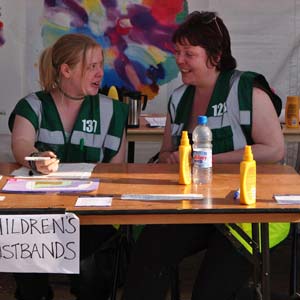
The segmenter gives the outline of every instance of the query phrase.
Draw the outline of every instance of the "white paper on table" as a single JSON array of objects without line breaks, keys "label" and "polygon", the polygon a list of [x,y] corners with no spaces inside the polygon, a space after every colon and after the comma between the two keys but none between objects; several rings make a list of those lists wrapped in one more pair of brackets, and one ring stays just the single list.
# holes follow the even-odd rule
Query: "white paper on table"
[{"label": "white paper on table", "polygon": [[111,206],[112,202],[112,197],[78,197],[75,206]]},{"label": "white paper on table", "polygon": [[168,200],[202,200],[204,195],[200,194],[124,194],[120,196],[122,200],[142,200],[146,201],[161,200],[161,201]]},{"label": "white paper on table", "polygon": [[54,172],[51,173],[47,175],[43,175],[39,173],[34,173],[31,177],[29,174],[30,169],[25,167],[20,167],[19,169],[15,170],[10,174],[18,178],[52,178],[50,177],[57,178],[77,178],[81,179],[88,178],[91,176],[92,172],[96,165],[97,164],[89,163],[61,163],[60,162],[58,171]]},{"label": "white paper on table", "polygon": [[278,204],[300,204],[300,194],[290,194],[282,195],[276,194],[278,195],[274,195],[274,199],[276,200]]},{"label": "white paper on table", "polygon": [[145,119],[148,123],[150,127],[165,127],[166,119],[166,117],[145,117]]}]

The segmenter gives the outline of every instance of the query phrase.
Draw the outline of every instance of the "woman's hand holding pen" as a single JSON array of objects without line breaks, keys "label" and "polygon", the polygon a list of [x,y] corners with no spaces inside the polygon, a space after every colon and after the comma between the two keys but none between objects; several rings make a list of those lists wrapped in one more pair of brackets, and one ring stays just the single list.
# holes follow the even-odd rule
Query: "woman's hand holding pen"
[{"label": "woman's hand holding pen", "polygon": [[46,151],[42,152],[39,152],[38,155],[40,156],[36,157],[33,157],[33,159],[35,163],[36,171],[37,171],[43,174],[48,174],[57,171],[59,166],[59,160],[56,155],[56,154],[51,151]]}]

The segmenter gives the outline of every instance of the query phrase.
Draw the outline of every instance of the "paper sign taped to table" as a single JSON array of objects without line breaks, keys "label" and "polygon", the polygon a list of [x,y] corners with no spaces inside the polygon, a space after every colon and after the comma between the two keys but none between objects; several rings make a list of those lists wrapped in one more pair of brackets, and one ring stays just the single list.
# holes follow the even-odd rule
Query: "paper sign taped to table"
[{"label": "paper sign taped to table", "polygon": [[0,272],[10,272],[50,273],[56,273],[79,274],[79,219],[74,213],[67,213],[65,214],[48,214],[26,215],[0,215]]},{"label": "paper sign taped to table", "polygon": [[177,200],[199,200],[203,199],[203,195],[201,194],[124,194],[120,196],[122,200],[133,200],[154,201]]}]

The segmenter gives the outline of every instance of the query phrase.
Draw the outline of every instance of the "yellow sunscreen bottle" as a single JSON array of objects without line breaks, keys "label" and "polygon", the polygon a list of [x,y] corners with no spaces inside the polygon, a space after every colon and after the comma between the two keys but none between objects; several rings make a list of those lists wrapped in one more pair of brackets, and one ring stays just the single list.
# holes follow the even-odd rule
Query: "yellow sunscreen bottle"
[{"label": "yellow sunscreen bottle", "polygon": [[191,184],[191,146],[189,142],[188,133],[187,131],[182,131],[181,142],[180,141],[179,152],[179,184]]},{"label": "yellow sunscreen bottle", "polygon": [[245,147],[243,161],[241,161],[240,166],[240,202],[241,204],[250,205],[255,203],[256,201],[256,162],[253,158],[253,156],[251,146],[246,145]]},{"label": "yellow sunscreen bottle", "polygon": [[115,86],[111,86],[108,92],[108,97],[109,97],[115,100],[119,100],[118,92]]},{"label": "yellow sunscreen bottle", "polygon": [[286,127],[291,128],[298,128],[299,126],[299,97],[297,96],[288,96],[286,101],[285,112],[285,119]]}]

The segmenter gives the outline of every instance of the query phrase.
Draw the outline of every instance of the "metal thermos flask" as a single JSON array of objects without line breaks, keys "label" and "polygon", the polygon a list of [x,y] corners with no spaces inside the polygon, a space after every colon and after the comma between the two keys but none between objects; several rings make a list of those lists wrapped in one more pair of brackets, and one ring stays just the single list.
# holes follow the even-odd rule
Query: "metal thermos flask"
[{"label": "metal thermos flask", "polygon": [[142,110],[144,110],[146,106],[147,102],[147,95],[144,95],[139,92],[125,92],[122,98],[122,101],[127,104],[128,104],[129,108],[128,121],[128,127],[131,128],[135,128],[139,127],[139,118]]}]

